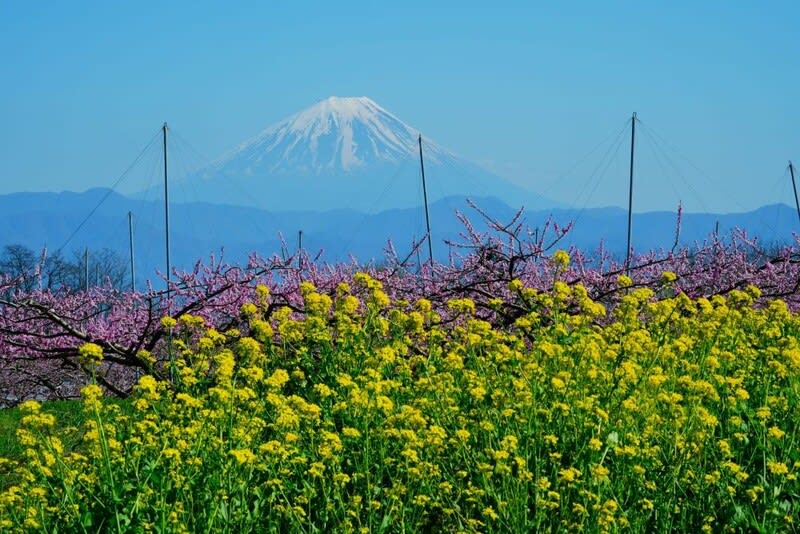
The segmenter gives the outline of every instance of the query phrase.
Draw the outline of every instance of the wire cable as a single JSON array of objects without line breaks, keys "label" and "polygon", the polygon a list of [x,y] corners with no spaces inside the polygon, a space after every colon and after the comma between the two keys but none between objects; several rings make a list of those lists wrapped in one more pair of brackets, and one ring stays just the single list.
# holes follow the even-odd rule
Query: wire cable
[{"label": "wire cable", "polygon": [[[582,210],[586,209],[591,198],[599,185],[599,181],[605,173],[618,152],[624,139],[625,128],[618,131],[617,136],[607,149],[592,172],[589,175],[587,179],[580,188],[577,194],[572,201],[567,206],[568,209],[574,209],[589,187],[592,187],[583,205]],[[630,119],[626,122],[626,126],[630,124]]]},{"label": "wire cable", "polygon": [[[669,162],[669,155],[665,153],[656,140],[647,129],[643,129],[645,136],[646,143],[661,170],[664,177],[675,194],[676,194],[680,200],[683,196],[670,178],[670,174],[669,167],[664,162],[664,158]],[[677,173],[678,176],[691,193],[697,200],[703,211],[710,212],[710,210],[699,193],[692,185],[690,181],[684,177],[683,173]],[[674,169],[675,164],[669,163]],[[662,155],[658,154],[660,149]]]},{"label": "wire cable", "polygon": [[566,171],[548,182],[546,187],[538,191],[542,196],[546,196],[553,188],[557,184],[563,182],[565,178],[572,174],[578,166],[585,162],[599,149],[611,140],[612,147],[618,138],[630,127],[631,119],[627,119],[620,128],[614,130],[588,152],[580,158]]},{"label": "wire cable", "polygon": [[56,252],[60,252],[75,236],[83,227],[116,188],[127,176],[130,172],[137,164],[143,156],[151,147],[159,135],[158,131],[150,140],[131,164],[113,184],[89,213],[69,236],[61,246],[56,249]]},{"label": "wire cable", "polygon": [[[373,204],[378,206],[380,203],[398,182],[397,178],[405,171],[408,164],[414,158],[410,155],[401,161],[399,166],[386,182],[385,186]],[[355,231],[351,233],[350,237],[343,247],[339,247],[339,251],[337,252],[337,256],[347,253],[347,250],[360,233],[360,229],[364,227],[364,223],[367,219],[367,218],[375,214],[364,213],[359,222],[355,227]]]},{"label": "wire cable", "polygon": [[591,199],[600,184],[611,164],[615,162],[623,141],[623,137],[620,136],[615,146],[613,154],[608,160],[594,183],[594,185],[587,197],[585,202],[572,222],[574,227],[576,226],[581,217],[586,210]]}]

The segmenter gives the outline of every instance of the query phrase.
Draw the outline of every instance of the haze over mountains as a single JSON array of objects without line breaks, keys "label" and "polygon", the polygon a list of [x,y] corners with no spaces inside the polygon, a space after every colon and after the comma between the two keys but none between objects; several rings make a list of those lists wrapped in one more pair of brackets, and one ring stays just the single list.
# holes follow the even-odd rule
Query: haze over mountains
[{"label": "haze over mountains", "polygon": [[[241,262],[253,251],[265,257],[282,251],[280,232],[286,237],[286,252],[293,254],[297,248],[297,231],[303,229],[303,248],[313,255],[322,249],[324,261],[349,261],[351,256],[363,261],[380,260],[388,239],[392,239],[399,255],[408,254],[411,240],[424,235],[424,215],[419,207],[383,211],[375,214],[365,214],[352,210],[271,212],[254,208],[204,203],[174,204],[171,209],[171,245],[173,266],[189,268],[199,259],[207,259],[224,247],[226,261]],[[164,270],[163,205],[162,201],[142,201],[111,193],[65,247],[67,257],[85,247],[92,249],[108,247],[127,257],[128,249],[127,212],[134,212],[134,236],[138,280],[154,279],[155,270]],[[51,253],[62,245],[109,191],[94,189],[81,193],[23,193],[0,196],[0,226],[3,230],[0,245],[19,243],[37,251],[46,246]],[[550,216],[561,225],[575,220],[575,228],[562,243],[563,247],[574,245],[584,250],[593,251],[601,242],[620,257],[624,255],[627,212],[621,208],[526,210],[525,221],[532,229],[541,227]],[[681,244],[688,244],[707,238],[719,221],[721,234],[735,227],[745,228],[768,244],[788,241],[797,227],[797,214],[789,206],[778,204],[745,213],[724,214],[686,213],[683,217]],[[431,203],[431,214],[435,254],[440,261],[447,261],[449,250],[443,239],[460,241],[459,234],[464,229],[454,215],[456,208],[471,215],[477,230],[485,228],[479,217],[467,207],[464,197],[451,197]],[[650,212],[633,215],[635,250],[644,251],[653,248],[670,249],[675,239],[675,212]],[[484,209],[501,220],[508,220],[516,211],[496,198],[476,198],[476,202]]]}]

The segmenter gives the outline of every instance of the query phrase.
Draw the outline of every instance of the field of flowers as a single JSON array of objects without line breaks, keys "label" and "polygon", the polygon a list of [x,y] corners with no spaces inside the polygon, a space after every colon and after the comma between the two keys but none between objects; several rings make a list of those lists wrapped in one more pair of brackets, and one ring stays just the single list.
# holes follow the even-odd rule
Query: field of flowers
[{"label": "field of flowers", "polygon": [[[595,532],[794,531],[800,506],[800,319],[780,298],[765,299],[753,285],[708,298],[679,291],[675,274],[666,271],[644,288],[622,275],[607,284],[616,294],[613,307],[602,305],[579,283],[564,283],[570,257],[556,252],[547,289],[514,278],[486,299],[452,298],[438,305],[425,298],[391,297],[377,278],[360,272],[325,293],[309,281],[300,284],[297,302],[281,302],[262,284],[240,308],[242,320],[228,329],[190,312],[160,320],[168,342],[136,354],[145,367],[127,403],[110,402],[92,381],[82,389],[82,441],[69,447],[61,441],[64,427],[36,401],[24,401],[17,439],[23,451],[21,460],[0,460],[0,531],[265,532],[518,532],[568,530]],[[106,364],[107,348],[88,342],[79,349],[83,369],[100,370]]]}]

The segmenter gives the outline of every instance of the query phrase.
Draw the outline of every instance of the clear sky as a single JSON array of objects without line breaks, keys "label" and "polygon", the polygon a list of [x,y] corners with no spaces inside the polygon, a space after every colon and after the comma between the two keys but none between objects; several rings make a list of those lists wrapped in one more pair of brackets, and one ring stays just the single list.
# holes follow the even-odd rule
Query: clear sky
[{"label": "clear sky", "polygon": [[213,159],[265,127],[328,96],[369,96],[440,144],[526,186],[571,205],[626,205],[628,137],[613,145],[631,112],[636,111],[643,124],[638,140],[636,204],[639,209],[673,209],[680,199],[690,211],[740,211],[768,203],[792,201],[786,160],[800,160],[800,2],[556,2],[324,2],[30,2],[0,1],[0,192],[78,189],[111,185],[165,120],[205,158]]}]

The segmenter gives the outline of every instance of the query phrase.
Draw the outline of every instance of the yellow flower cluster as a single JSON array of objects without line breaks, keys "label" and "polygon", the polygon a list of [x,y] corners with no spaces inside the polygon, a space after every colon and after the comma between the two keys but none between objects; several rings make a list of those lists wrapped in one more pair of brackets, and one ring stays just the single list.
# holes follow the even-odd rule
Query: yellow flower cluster
[{"label": "yellow flower cluster", "polygon": [[[364,532],[705,531],[744,530],[791,531],[798,508],[800,457],[800,318],[779,301],[754,309],[754,288],[715,298],[693,300],[683,295],[656,301],[650,289],[630,289],[610,314],[583,289],[556,281],[552,292],[535,291],[514,280],[509,308],[521,311],[513,322],[493,324],[467,298],[452,301],[439,312],[456,319],[444,322],[429,300],[391,303],[379,283],[363,273],[327,296],[308,283],[301,285],[304,313],[284,308],[264,317],[269,291],[258,288],[256,302],[242,307],[242,328],[221,333],[189,317],[172,339],[176,380],[170,383],[142,376],[129,403],[107,402],[94,384],[83,389],[85,412],[82,443],[67,451],[58,437],[58,422],[36,402],[24,403],[17,437],[24,458],[0,463],[0,531],[319,531]],[[81,356],[97,359],[97,349],[84,345]],[[556,253],[552,260],[567,268],[569,255]],[[161,325],[172,331],[177,323],[165,319]],[[620,287],[633,284],[620,276]]]},{"label": "yellow flower cluster", "polygon": [[90,368],[95,368],[101,364],[104,356],[102,347],[94,343],[84,343],[78,350],[81,363]]},{"label": "yellow flower cluster", "polygon": [[570,260],[570,256],[565,250],[559,250],[554,253],[553,258],[553,262],[560,268],[564,269],[569,266]]}]

